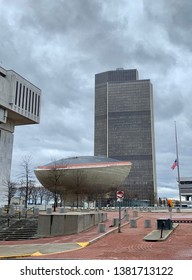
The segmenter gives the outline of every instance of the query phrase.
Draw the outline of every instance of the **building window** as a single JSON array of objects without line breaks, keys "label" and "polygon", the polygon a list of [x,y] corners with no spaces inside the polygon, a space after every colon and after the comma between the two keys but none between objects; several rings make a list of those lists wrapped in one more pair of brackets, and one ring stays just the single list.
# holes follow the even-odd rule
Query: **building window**
[{"label": "building window", "polygon": [[17,101],[18,93],[18,82],[17,80],[16,85],[15,98],[15,105],[17,105]]},{"label": "building window", "polygon": [[39,116],[39,112],[40,104],[40,96],[38,94],[38,99],[37,112],[37,116]]},{"label": "building window", "polygon": [[23,86],[23,90],[22,101],[22,110],[24,108],[24,104],[25,96],[25,86]]},{"label": "building window", "polygon": [[34,92],[33,90],[32,96],[32,100],[31,109],[31,113],[33,114],[34,100]]},{"label": "building window", "polygon": [[37,94],[35,94],[35,105],[34,114],[37,115]]},{"label": "building window", "polygon": [[20,82],[19,95],[19,100],[18,105],[20,108],[21,102],[21,94],[22,88],[22,84]]},{"label": "building window", "polygon": [[25,106],[25,110],[27,110],[28,96],[28,88],[26,88],[26,93]]},{"label": "building window", "polygon": [[28,108],[28,112],[30,112],[31,104],[31,89],[29,92],[29,101]]}]

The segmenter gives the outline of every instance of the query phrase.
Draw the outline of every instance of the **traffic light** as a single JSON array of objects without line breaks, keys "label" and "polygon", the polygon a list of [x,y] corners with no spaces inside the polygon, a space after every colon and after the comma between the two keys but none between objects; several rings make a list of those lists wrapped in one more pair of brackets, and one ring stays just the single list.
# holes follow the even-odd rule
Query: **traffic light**
[{"label": "traffic light", "polygon": [[167,206],[169,207],[173,207],[174,205],[173,204],[173,200],[172,199],[168,199],[167,202]]}]

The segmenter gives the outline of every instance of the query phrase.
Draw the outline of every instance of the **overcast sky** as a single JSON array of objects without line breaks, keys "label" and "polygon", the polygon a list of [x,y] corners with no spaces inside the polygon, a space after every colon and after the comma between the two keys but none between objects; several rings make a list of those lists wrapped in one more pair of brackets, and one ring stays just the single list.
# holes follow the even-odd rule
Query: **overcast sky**
[{"label": "overcast sky", "polygon": [[181,177],[192,177],[192,97],[192,15],[192,0],[185,0],[88,0],[0,0],[0,65],[6,69],[12,69],[37,86],[42,90],[41,120],[39,125],[31,125],[15,128],[12,167],[12,178],[17,177],[24,157],[32,156],[32,168],[45,164],[55,159],[59,159],[71,156],[93,155],[94,117],[94,79],[96,73],[112,70],[120,67],[138,70],[140,79],[150,79],[153,85],[155,129],[156,159],[158,196],[178,197],[178,187],[176,181],[177,169],[171,171],[171,166],[176,158],[175,127],[176,121]]}]

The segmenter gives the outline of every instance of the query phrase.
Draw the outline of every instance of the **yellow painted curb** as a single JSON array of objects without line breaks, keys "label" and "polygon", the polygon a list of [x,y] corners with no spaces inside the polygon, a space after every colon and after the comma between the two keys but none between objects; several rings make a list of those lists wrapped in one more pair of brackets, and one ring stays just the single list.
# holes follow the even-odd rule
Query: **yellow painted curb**
[{"label": "yellow painted curb", "polygon": [[38,251],[36,252],[31,254],[31,256],[39,256],[44,255]]},{"label": "yellow painted curb", "polygon": [[89,245],[89,242],[78,242],[77,244],[81,246],[81,247],[85,247]]},{"label": "yellow painted curb", "polygon": [[5,256],[0,256],[0,259],[13,259],[14,257],[14,259],[18,258],[29,257],[32,255],[30,254],[23,254],[19,255],[15,255]]}]

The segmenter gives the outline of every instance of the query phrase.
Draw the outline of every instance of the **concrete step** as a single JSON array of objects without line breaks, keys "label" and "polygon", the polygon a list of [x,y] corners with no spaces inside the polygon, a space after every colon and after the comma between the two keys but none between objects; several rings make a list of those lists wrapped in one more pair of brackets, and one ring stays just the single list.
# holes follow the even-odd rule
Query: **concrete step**
[{"label": "concrete step", "polygon": [[26,219],[22,220],[19,220],[12,224],[7,228],[2,229],[0,232],[0,240],[11,240],[28,239],[33,238],[37,233],[37,219]]}]

